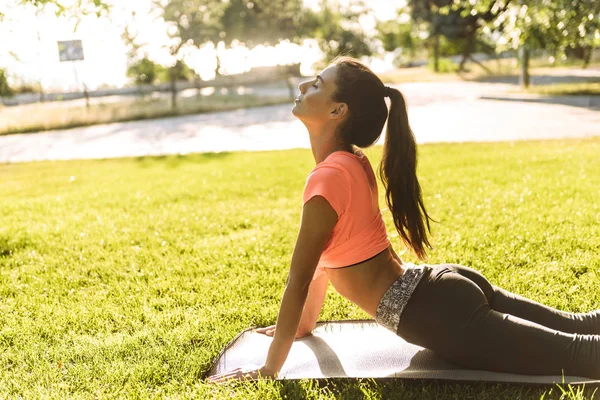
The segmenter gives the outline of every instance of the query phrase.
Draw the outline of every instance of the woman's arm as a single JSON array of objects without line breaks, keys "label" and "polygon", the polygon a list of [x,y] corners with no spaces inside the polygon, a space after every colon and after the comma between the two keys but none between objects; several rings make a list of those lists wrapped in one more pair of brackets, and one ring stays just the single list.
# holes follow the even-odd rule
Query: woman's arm
[{"label": "woman's arm", "polygon": [[310,286],[320,257],[337,221],[338,215],[328,202],[321,196],[314,196],[304,204],[299,233],[292,257],[288,283],[285,289],[277,320],[275,334],[268,352],[265,368],[269,373],[277,374],[285,362],[299,326],[300,321],[308,295]]},{"label": "woman's arm", "polygon": [[311,282],[299,325],[296,333],[296,337],[302,337],[310,334],[315,329],[326,295],[327,288],[329,280],[327,274],[324,272]]}]

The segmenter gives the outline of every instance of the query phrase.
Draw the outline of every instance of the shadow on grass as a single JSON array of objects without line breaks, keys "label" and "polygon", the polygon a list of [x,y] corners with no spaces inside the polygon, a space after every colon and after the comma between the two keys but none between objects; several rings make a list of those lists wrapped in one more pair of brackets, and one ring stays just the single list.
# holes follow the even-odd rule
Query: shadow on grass
[{"label": "shadow on grass", "polygon": [[162,164],[170,168],[176,168],[185,163],[202,163],[214,160],[224,159],[229,157],[234,153],[225,151],[226,152],[211,152],[203,153],[167,155],[149,156],[140,156],[133,159],[142,167],[148,167],[154,165]]},{"label": "shadow on grass", "polygon": [[31,248],[33,247],[33,242],[30,238],[22,236],[10,236],[5,234],[0,236],[0,259],[12,257],[14,253],[24,249]]}]

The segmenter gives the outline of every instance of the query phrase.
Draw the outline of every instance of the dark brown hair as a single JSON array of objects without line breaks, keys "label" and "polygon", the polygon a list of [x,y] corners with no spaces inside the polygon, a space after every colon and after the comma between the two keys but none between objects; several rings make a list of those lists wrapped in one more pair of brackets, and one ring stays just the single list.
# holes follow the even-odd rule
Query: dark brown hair
[{"label": "dark brown hair", "polygon": [[[338,129],[339,138],[343,143],[364,148],[373,145],[379,139],[387,117],[388,121],[383,155],[379,169],[379,176],[386,190],[386,202],[393,217],[395,226],[403,241],[421,259],[426,258],[426,248],[431,248],[427,235],[430,230],[429,219],[422,198],[421,189],[416,175],[417,155],[415,138],[409,124],[405,100],[401,92],[395,89],[387,89],[381,81],[368,67],[356,60],[348,57],[339,57],[332,62],[336,67],[336,91],[333,95],[333,101],[347,103],[349,110],[349,117]],[[384,99],[385,94],[390,97],[391,105],[388,119],[388,109]]]}]

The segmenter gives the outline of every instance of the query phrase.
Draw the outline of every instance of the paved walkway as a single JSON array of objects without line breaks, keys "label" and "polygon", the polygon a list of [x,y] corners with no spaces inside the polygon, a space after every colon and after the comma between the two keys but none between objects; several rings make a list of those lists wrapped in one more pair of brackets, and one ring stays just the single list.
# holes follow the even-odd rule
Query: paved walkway
[{"label": "paved walkway", "polygon": [[[0,136],[0,162],[20,162],[36,160],[103,158],[165,154],[250,150],[268,150],[310,147],[307,133],[303,125],[290,113],[292,104],[163,119],[110,124],[58,131]],[[600,135],[600,110],[568,105],[483,99],[506,91],[507,84],[451,82],[447,83],[413,83],[400,86],[407,100],[411,125],[419,143],[478,141],[501,141],[527,139],[548,139],[570,137],[587,137]],[[383,143],[383,134],[379,143]]]}]

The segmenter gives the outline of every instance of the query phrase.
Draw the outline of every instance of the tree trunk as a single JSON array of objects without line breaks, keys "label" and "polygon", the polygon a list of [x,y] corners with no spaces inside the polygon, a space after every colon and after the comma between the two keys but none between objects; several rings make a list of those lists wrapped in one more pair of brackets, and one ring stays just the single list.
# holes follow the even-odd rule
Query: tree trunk
[{"label": "tree trunk", "polygon": [[286,85],[287,85],[290,97],[290,99],[295,99],[296,93],[295,89],[290,80],[291,80],[292,76],[290,75],[289,75],[285,77]]},{"label": "tree trunk", "polygon": [[196,95],[197,101],[200,101],[202,96],[201,93],[201,80],[199,76],[194,76],[194,80],[196,91]]},{"label": "tree trunk", "polygon": [[529,50],[526,45],[522,45],[520,49],[521,57],[521,67],[520,84],[522,88],[528,88],[530,83],[529,68]]},{"label": "tree trunk", "polygon": [[472,59],[473,46],[474,44],[476,31],[470,27],[465,41],[465,45],[462,56],[463,57],[459,65],[459,72],[465,72],[465,65],[468,59]]},{"label": "tree trunk", "polygon": [[216,59],[216,63],[215,78],[221,77],[222,76],[219,70],[220,70],[221,64],[220,58],[217,52]]},{"label": "tree trunk", "polygon": [[84,82],[83,84],[83,93],[86,103],[86,109],[88,109],[89,111],[90,106],[89,97],[89,93],[87,87],[87,86]]},{"label": "tree trunk", "polygon": [[177,91],[176,84],[175,67],[170,68],[171,98],[171,102],[172,110],[176,112],[177,106]]},{"label": "tree trunk", "polygon": [[583,59],[583,63],[582,68],[585,69],[587,68],[591,60],[592,54],[594,50],[594,46],[587,46],[585,49],[585,51]]},{"label": "tree trunk", "polygon": [[437,33],[434,37],[433,52],[433,68],[435,73],[439,72],[439,36]]}]

